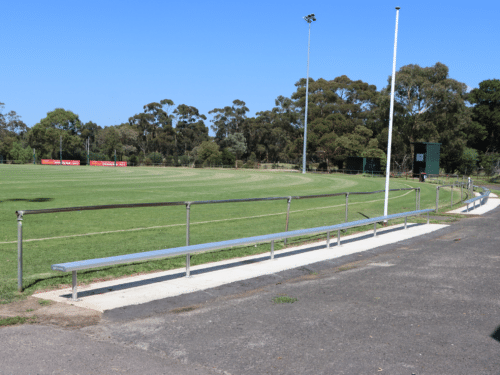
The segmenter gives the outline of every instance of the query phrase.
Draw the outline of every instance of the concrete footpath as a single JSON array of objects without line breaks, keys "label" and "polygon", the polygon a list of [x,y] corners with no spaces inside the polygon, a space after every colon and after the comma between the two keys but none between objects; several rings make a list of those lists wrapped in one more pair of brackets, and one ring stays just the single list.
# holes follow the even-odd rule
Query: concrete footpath
[{"label": "concrete footpath", "polygon": [[[278,271],[147,302],[103,310],[101,321],[96,325],[74,330],[35,325],[0,328],[0,374],[260,374],[500,374],[500,209],[496,208],[481,215],[470,216],[428,233],[386,244],[373,243],[371,248]],[[240,267],[230,267],[231,273],[239,273]],[[276,303],[280,298],[291,303]],[[302,251],[311,256],[314,252]]]},{"label": "concrete footpath", "polygon": [[435,224],[426,225],[420,224],[408,224],[407,229],[401,224],[383,228],[379,226],[375,237],[373,230],[346,236],[341,236],[341,244],[337,247],[337,238],[332,236],[329,249],[325,240],[300,246],[291,247],[275,252],[275,258],[270,260],[270,253],[261,254],[199,265],[191,267],[191,277],[185,278],[185,269],[177,269],[149,274],[123,278],[110,281],[94,283],[90,285],[78,287],[78,301],[71,301],[72,289],[68,288],[34,294],[35,297],[64,303],[101,312],[121,307],[142,304],[157,300],[183,295],[265,275],[272,274],[318,262],[338,258],[355,253],[360,254],[367,250],[424,235],[440,229],[447,225]]}]

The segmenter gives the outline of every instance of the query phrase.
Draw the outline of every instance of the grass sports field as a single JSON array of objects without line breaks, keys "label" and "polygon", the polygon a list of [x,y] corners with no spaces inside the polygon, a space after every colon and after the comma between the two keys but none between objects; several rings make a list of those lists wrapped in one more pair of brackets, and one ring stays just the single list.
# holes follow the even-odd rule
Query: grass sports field
[{"label": "grass sports field", "polygon": [[[15,211],[61,207],[178,201],[186,201],[309,195],[345,192],[374,191],[384,189],[386,179],[346,175],[309,174],[252,170],[220,170],[181,168],[119,168],[78,166],[0,165],[0,302],[7,302],[20,297],[17,292],[17,224]],[[71,274],[50,271],[50,264],[183,246],[186,242],[186,206],[169,207],[129,208],[30,215],[23,216],[23,266],[25,295],[31,295],[34,290],[51,288],[71,283]],[[274,201],[197,205],[190,206],[190,244],[202,243],[285,231],[287,200]],[[289,230],[341,223],[345,220],[345,196],[291,201]],[[79,282],[168,269],[185,267],[185,255],[162,260],[79,272]],[[349,200],[349,221],[383,215],[384,193],[369,195],[350,195]],[[230,249],[192,256],[191,265],[269,251],[269,244],[239,249]],[[435,208],[435,185],[400,178],[391,180],[390,188],[421,187],[421,208]],[[390,192],[389,213],[415,210],[415,191]],[[444,207],[450,203],[450,190],[440,190],[440,205]],[[460,201],[460,189],[455,189],[453,201]]]}]

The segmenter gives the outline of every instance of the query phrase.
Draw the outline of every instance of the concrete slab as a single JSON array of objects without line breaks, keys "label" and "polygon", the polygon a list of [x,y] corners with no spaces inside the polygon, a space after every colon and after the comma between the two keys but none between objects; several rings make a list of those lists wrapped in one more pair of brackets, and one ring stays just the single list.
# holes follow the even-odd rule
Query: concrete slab
[{"label": "concrete slab", "polygon": [[208,289],[233,282],[271,274],[315,263],[369,250],[381,246],[391,244],[438,230],[448,226],[440,224],[408,224],[408,229],[404,230],[404,224],[381,228],[377,228],[377,236],[373,237],[373,230],[347,236],[341,237],[341,246],[336,245],[336,233],[332,233],[330,248],[326,248],[326,240],[291,248],[275,251],[275,259],[271,261],[269,253],[205,264],[191,267],[191,278],[185,278],[185,269],[178,269],[96,283],[78,288],[79,301],[71,301],[71,288],[62,289],[34,294],[33,297],[52,300],[99,311],[103,311],[125,306],[142,304],[152,301]]},{"label": "concrete slab", "polygon": [[[500,200],[496,194],[490,193],[488,200],[485,205],[479,205],[479,202],[476,202],[476,207],[472,204],[469,205],[469,210],[467,210],[467,205],[454,210],[446,212],[453,214],[477,215],[481,215],[486,213],[496,208],[500,205]],[[478,196],[481,194],[476,192],[475,191],[475,195]]]}]

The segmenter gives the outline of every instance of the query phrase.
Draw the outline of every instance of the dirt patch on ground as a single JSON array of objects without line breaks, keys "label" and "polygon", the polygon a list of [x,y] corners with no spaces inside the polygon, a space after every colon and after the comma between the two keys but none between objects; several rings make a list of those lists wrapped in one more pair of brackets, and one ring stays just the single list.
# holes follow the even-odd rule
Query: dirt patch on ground
[{"label": "dirt patch on ground", "polygon": [[93,310],[81,308],[71,305],[41,299],[30,296],[26,299],[6,304],[0,305],[0,320],[5,318],[16,317],[22,317],[31,318],[26,321],[33,324],[54,325],[69,328],[73,328],[77,329],[88,326],[97,324],[101,318],[101,313]]}]

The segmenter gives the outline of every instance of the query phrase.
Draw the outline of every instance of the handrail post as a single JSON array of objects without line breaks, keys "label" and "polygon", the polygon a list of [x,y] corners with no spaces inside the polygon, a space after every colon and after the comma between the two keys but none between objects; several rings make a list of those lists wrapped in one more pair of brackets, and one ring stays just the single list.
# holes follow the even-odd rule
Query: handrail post
[{"label": "handrail post", "polygon": [[[191,202],[186,202],[186,213],[187,217],[186,222],[186,246],[189,246],[190,242],[190,208]],[[190,277],[190,253],[186,254],[186,277]]]},{"label": "handrail post", "polygon": [[24,211],[17,211],[16,214],[17,214],[18,232],[18,292],[22,292],[23,290],[23,258],[22,254],[23,250],[22,245],[22,223]]},{"label": "handrail post", "polygon": [[439,186],[437,186],[436,189],[436,214],[438,210],[439,196]]},{"label": "handrail post", "polygon": [[422,189],[418,188],[418,210],[422,209],[421,208],[421,190]]},{"label": "handrail post", "polygon": [[419,189],[417,188],[415,188],[415,194],[416,192],[415,199],[416,199],[415,202],[416,206],[415,206],[416,208],[414,209],[418,210],[419,204],[418,206],[418,201]]},{"label": "handrail post", "polygon": [[271,250],[270,259],[273,260],[274,260],[274,240],[272,240],[271,243]]},{"label": "handrail post", "polygon": [[[287,200],[287,210],[286,221],[285,232],[288,232],[289,222],[290,207],[292,198],[290,195]],[[287,238],[285,238],[284,241],[284,246],[288,245],[287,244]]]},{"label": "handrail post", "polygon": [[345,196],[346,201],[345,206],[345,222],[348,222],[348,203],[349,193],[346,193],[346,198]]},{"label": "handrail post", "polygon": [[452,183],[451,188],[451,203],[450,208],[452,208],[453,204],[453,191],[454,183]]}]

